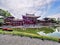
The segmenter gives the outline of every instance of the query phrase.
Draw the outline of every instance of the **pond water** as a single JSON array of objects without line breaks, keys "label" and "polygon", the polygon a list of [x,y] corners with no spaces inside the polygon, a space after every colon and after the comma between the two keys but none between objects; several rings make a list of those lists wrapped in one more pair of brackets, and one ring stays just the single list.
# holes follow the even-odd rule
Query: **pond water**
[{"label": "pond water", "polygon": [[60,27],[58,27],[54,30],[56,31],[52,33],[49,33],[47,34],[42,31],[43,32],[37,32],[38,34],[46,36],[57,37],[59,37],[60,39]]}]

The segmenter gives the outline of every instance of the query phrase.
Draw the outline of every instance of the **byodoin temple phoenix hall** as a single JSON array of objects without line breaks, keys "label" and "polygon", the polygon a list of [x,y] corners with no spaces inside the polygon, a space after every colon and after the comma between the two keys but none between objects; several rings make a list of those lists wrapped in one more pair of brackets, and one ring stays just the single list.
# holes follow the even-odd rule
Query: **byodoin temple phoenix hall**
[{"label": "byodoin temple phoenix hall", "polygon": [[47,26],[48,24],[48,26],[53,24],[54,23],[50,20],[52,19],[46,18],[43,20],[38,20],[39,17],[42,17],[40,16],[36,16],[33,14],[25,14],[27,15],[22,15],[22,19],[23,17],[22,21],[21,19],[16,19],[13,17],[6,17],[4,20],[5,23],[12,26],[17,26],[30,25],[42,25]]}]

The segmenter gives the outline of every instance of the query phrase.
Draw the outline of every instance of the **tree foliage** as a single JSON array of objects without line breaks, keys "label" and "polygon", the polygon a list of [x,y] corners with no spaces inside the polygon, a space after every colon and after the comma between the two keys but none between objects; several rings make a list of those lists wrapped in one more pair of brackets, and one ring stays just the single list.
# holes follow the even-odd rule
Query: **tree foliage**
[{"label": "tree foliage", "polygon": [[7,17],[12,15],[7,11],[0,9],[0,16],[2,16]]}]

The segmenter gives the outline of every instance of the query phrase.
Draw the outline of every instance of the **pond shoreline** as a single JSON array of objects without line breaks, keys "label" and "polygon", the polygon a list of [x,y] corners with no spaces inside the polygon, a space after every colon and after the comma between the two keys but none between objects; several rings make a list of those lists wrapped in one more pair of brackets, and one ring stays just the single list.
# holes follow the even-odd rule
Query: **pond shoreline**
[{"label": "pond shoreline", "polygon": [[9,32],[11,31],[5,31],[1,29],[0,30],[0,34],[4,34],[5,36],[5,34],[10,35],[23,36],[27,37],[40,39],[45,40],[49,40],[58,42],[59,40],[59,38],[52,37],[40,35],[36,32],[45,31],[43,32],[48,33],[53,32],[53,29],[45,27],[41,27],[43,28],[37,28],[39,29],[33,28],[28,28],[24,30],[20,28],[16,28],[12,29],[14,31]]}]

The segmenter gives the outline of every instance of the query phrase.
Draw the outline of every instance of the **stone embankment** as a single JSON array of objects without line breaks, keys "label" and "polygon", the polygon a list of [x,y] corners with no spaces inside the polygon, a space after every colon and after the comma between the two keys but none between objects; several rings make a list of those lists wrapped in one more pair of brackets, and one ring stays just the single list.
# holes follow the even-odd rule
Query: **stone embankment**
[{"label": "stone embankment", "polygon": [[38,39],[34,38],[24,37],[16,36],[8,35],[4,35],[0,34],[0,45],[60,45],[60,43],[51,41]]}]

